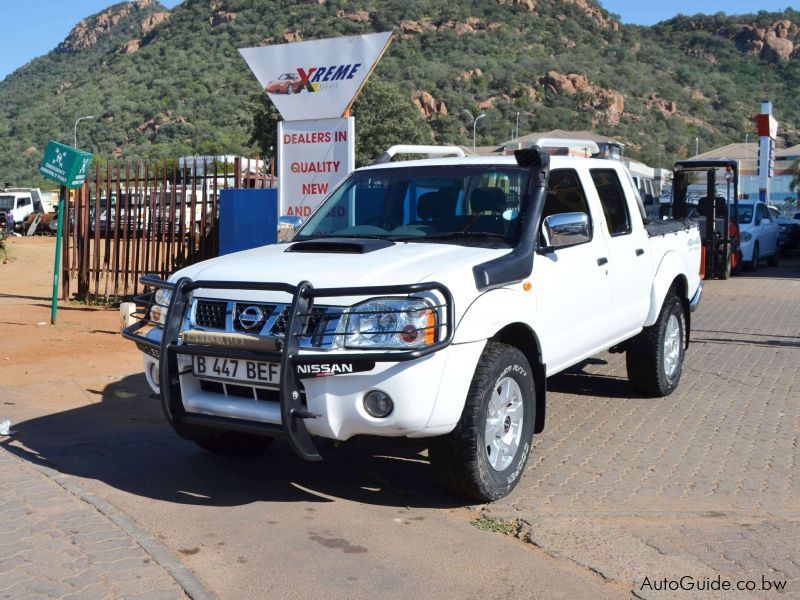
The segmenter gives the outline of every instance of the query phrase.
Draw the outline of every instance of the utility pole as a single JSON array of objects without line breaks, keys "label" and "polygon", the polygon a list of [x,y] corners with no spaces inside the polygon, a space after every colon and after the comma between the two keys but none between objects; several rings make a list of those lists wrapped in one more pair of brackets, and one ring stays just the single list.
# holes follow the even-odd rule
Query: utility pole
[{"label": "utility pole", "polygon": [[695,137],[695,158],[698,154],[699,156],[699,138],[697,137]]}]

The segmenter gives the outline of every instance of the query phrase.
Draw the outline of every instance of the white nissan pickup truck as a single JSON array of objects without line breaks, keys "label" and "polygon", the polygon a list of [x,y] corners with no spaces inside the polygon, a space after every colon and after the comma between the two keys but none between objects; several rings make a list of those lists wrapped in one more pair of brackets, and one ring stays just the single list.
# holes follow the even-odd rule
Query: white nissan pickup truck
[{"label": "white nissan pickup truck", "polygon": [[691,315],[701,298],[699,231],[693,221],[646,221],[643,205],[624,165],[614,160],[552,156],[536,146],[507,157],[439,158],[377,164],[351,172],[288,241],[215,258],[182,269],[165,281],[149,275],[142,280],[150,289],[139,320],[123,332],[143,350],[147,380],[160,397],[167,419],[177,433],[210,451],[230,455],[260,454],[275,437],[285,437],[301,458],[319,461],[318,438],[345,440],[357,435],[429,438],[432,471],[453,493],[486,502],[508,495],[522,475],[535,435],[544,430],[547,378],[604,351],[626,352],[628,377],[634,390],[648,396],[667,396],[678,386],[689,340]]}]

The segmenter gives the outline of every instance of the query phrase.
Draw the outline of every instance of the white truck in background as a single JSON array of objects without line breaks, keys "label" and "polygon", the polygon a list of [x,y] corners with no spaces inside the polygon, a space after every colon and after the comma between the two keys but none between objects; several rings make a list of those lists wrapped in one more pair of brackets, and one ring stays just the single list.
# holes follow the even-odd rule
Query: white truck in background
[{"label": "white truck in background", "polygon": [[15,230],[19,231],[23,230],[29,217],[34,214],[45,214],[54,212],[53,200],[51,192],[44,192],[37,188],[8,187],[0,191],[0,213],[10,214],[13,218]]},{"label": "white truck in background", "polygon": [[147,380],[160,397],[168,421],[178,434],[212,452],[245,456],[264,451],[274,437],[286,437],[299,457],[320,460],[315,438],[346,440],[355,435],[430,438],[430,458],[435,475],[450,491],[481,502],[508,495],[521,477],[536,434],[544,430],[547,378],[604,351],[626,352],[627,375],[635,391],[650,396],[668,396],[679,384],[690,334],[691,314],[701,299],[699,231],[693,221],[649,221],[628,171],[619,161],[549,155],[536,145],[507,157],[441,158],[377,164],[352,172],[326,199],[288,242],[227,255],[186,267],[164,281],[149,275],[142,280],[154,292],[144,300],[142,319],[123,332],[143,351]]}]

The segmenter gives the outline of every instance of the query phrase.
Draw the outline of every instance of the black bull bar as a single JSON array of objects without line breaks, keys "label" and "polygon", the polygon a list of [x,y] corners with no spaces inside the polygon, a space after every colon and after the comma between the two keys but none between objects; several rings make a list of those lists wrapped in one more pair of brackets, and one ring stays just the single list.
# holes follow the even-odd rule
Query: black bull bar
[{"label": "black bull bar", "polygon": [[[330,365],[343,364],[358,365],[360,371],[369,370],[378,362],[402,362],[419,359],[448,346],[454,337],[455,326],[453,297],[448,287],[436,282],[400,285],[330,288],[315,288],[305,280],[295,285],[274,282],[194,281],[185,277],[171,284],[153,275],[144,275],[141,280],[144,285],[173,290],[159,345],[139,332],[150,323],[148,319],[153,300],[137,298],[137,302],[148,302],[142,319],[123,330],[123,337],[135,342],[143,351],[159,355],[160,396],[167,419],[177,430],[182,425],[215,428],[259,435],[286,436],[295,452],[303,459],[315,461],[323,459],[303,421],[319,416],[310,412],[303,403],[297,366],[321,363]],[[300,353],[300,340],[315,299],[326,297],[369,297],[418,294],[422,292],[438,292],[445,301],[434,308],[438,316],[441,307],[445,320],[435,324],[438,341],[418,349],[397,351]],[[278,424],[186,412],[183,405],[177,359],[178,354],[250,360],[279,362],[280,366],[279,400],[282,424]],[[246,291],[276,291],[292,295],[283,341],[278,341],[275,350],[249,350],[219,346],[184,343],[179,337],[191,302],[191,293],[198,289],[226,289]],[[446,335],[441,335],[442,327],[446,328]]]}]

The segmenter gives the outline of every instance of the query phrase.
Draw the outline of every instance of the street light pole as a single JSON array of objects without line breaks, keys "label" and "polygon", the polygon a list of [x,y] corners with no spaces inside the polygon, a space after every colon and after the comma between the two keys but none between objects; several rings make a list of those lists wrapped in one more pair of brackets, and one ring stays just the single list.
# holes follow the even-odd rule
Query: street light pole
[{"label": "street light pole", "polygon": [[79,122],[83,120],[88,120],[96,118],[93,114],[88,116],[84,116],[77,119],[74,126],[74,142],[73,147],[77,148],[77,127]]},{"label": "street light pole", "polygon": [[486,116],[484,112],[474,119],[473,124],[473,156],[476,155],[476,127],[478,120]]},{"label": "street light pole", "polygon": [[473,155],[477,154],[476,153],[476,142],[475,138],[476,134],[476,127],[477,121],[481,118],[485,116],[485,113],[480,114],[478,117],[474,117],[472,113],[469,110],[463,109],[462,112],[467,114],[471,118],[473,122]]},{"label": "street light pole", "polygon": [[698,154],[699,156],[699,138],[697,137],[695,137],[695,158]]},{"label": "street light pole", "polygon": [[519,117],[520,113],[519,110],[516,114],[516,119],[515,134],[514,141],[518,143],[519,133]]}]

